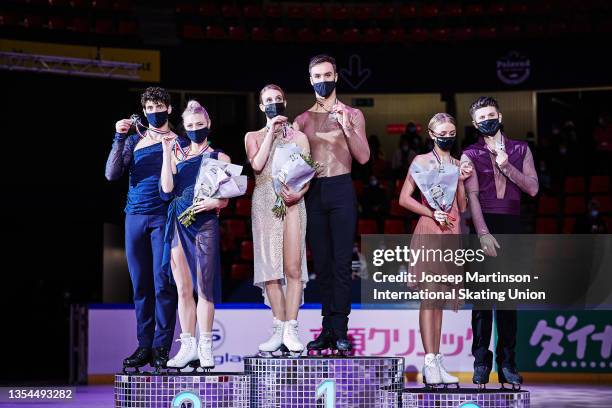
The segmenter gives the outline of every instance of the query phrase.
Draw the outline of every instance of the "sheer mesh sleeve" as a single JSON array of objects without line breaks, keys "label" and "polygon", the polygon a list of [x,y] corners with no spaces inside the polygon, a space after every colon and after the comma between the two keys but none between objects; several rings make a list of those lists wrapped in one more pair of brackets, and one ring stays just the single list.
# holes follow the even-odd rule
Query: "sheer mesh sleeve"
[{"label": "sheer mesh sleeve", "polygon": [[537,174],[534,163],[532,153],[528,147],[523,162],[523,171],[521,172],[508,161],[502,166],[499,167],[504,175],[505,175],[523,191],[531,196],[535,196],[538,192],[539,186]]},{"label": "sheer mesh sleeve", "polygon": [[461,162],[469,162],[474,170],[471,176],[464,181],[464,185],[473,222],[476,232],[479,236],[489,234],[489,231],[483,216],[479,198],[479,187],[478,176],[472,161],[464,153],[461,158]]},{"label": "sheer mesh sleeve", "polygon": [[119,179],[128,167],[132,159],[134,144],[133,138],[128,138],[127,134],[116,133],[114,139],[111,150],[106,163],[105,172],[106,178],[110,181]]}]

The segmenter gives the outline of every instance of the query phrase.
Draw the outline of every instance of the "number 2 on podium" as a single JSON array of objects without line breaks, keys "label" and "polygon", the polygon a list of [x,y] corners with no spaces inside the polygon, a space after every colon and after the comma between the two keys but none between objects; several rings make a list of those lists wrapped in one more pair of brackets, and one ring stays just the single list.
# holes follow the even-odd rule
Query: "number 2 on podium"
[{"label": "number 2 on podium", "polygon": [[316,396],[317,400],[322,398],[324,402],[324,408],[335,408],[336,398],[336,393],[335,380],[331,379],[324,379],[317,387],[316,392]]}]

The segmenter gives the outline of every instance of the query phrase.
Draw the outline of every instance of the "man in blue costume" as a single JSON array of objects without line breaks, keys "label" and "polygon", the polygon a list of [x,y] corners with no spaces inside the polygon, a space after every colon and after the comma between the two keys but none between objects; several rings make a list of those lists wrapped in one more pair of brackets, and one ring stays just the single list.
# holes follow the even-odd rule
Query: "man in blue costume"
[{"label": "man in blue costume", "polygon": [[128,136],[128,132],[134,123],[129,119],[119,120],[116,124],[116,131],[112,148],[107,161],[105,175],[108,180],[117,180],[127,171],[129,175],[129,187],[127,197],[125,228],[125,242],[128,267],[133,287],[137,326],[138,349],[123,361],[124,371],[128,368],[138,368],[149,364],[158,369],[166,367],[175,325],[177,304],[177,291],[170,276],[162,271],[163,240],[167,214],[167,204],[161,199],[158,188],[162,164],[162,136],[172,134],[168,122],[168,116],[172,110],[169,93],[164,89],[157,87],[148,87],[141,97],[141,103],[149,125],[146,129],[137,129],[136,133]]}]

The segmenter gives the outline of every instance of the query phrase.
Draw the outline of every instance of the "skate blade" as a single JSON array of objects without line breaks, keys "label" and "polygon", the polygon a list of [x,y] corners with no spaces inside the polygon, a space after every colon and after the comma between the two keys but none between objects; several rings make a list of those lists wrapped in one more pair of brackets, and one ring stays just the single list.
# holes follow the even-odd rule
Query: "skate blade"
[{"label": "skate blade", "polygon": [[287,358],[300,358],[303,352],[304,351],[290,351],[284,354]]}]

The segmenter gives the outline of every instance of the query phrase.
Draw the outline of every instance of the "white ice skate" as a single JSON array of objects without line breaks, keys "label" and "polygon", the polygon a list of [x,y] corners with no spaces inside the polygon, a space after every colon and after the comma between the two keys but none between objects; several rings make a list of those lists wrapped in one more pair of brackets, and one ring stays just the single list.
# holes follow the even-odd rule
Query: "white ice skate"
[{"label": "white ice skate", "polygon": [[442,362],[443,356],[439,352],[435,357],[439,369],[441,381],[446,388],[449,385],[456,385],[457,388],[459,388],[459,381],[458,377],[456,377],[448,373]]},{"label": "white ice skate", "polygon": [[282,349],[283,343],[283,330],[285,322],[279,320],[273,317],[272,335],[267,341],[259,345],[259,356],[264,357],[272,357],[276,356],[273,353],[278,351]]},{"label": "white ice skate", "polygon": [[175,340],[181,343],[179,351],[174,357],[167,362],[166,366],[169,368],[174,368],[178,370],[184,369],[188,367],[192,367],[195,369],[198,365],[198,351],[196,338],[189,333],[181,333],[180,338],[181,339]]},{"label": "white ice skate", "polygon": [[199,359],[200,366],[204,371],[209,370],[215,367],[212,346],[212,333],[205,333],[200,335],[197,352]]},{"label": "white ice skate", "polygon": [[442,383],[439,367],[435,356],[432,352],[425,355],[424,365],[422,372],[422,380],[426,387],[434,387]]},{"label": "white ice skate", "polygon": [[290,357],[296,358],[300,356],[304,349],[304,345],[300,341],[298,335],[298,322],[295,320],[292,320],[285,322],[283,331],[282,342],[289,352]]}]

